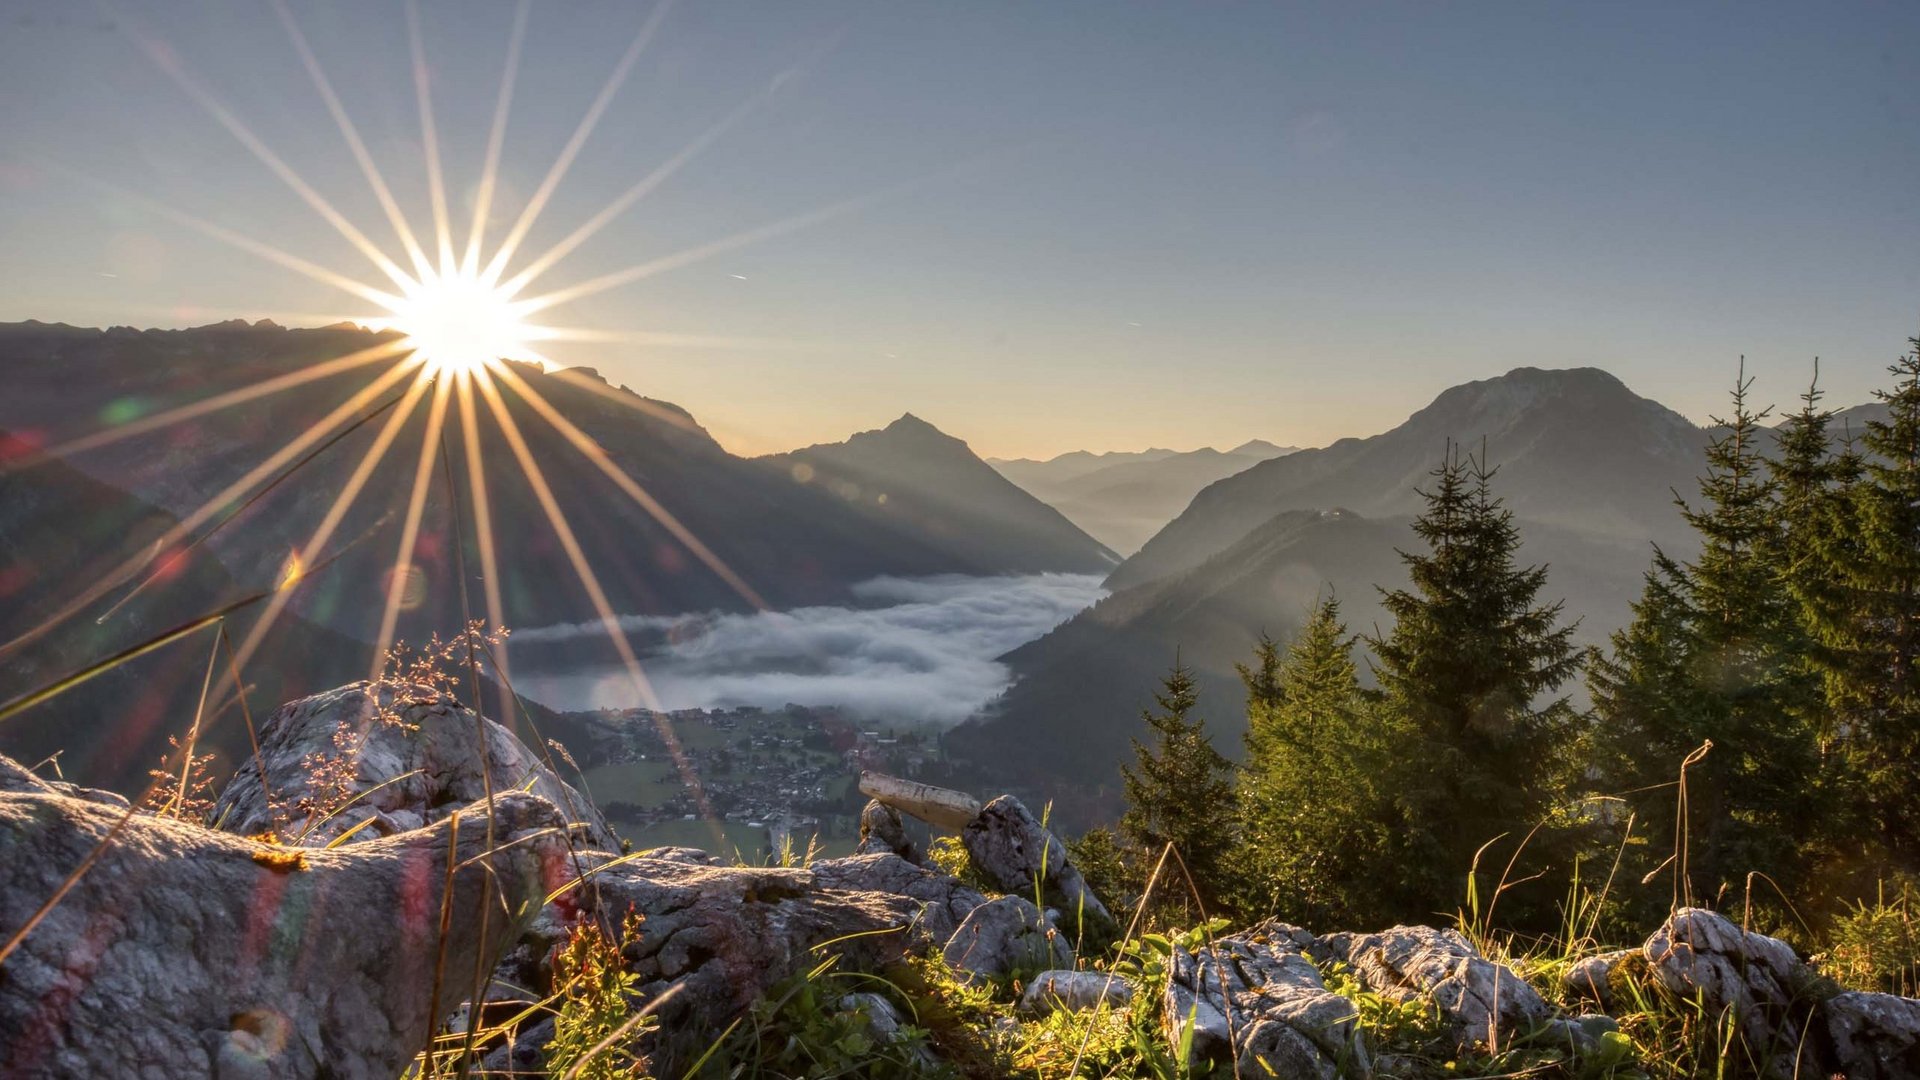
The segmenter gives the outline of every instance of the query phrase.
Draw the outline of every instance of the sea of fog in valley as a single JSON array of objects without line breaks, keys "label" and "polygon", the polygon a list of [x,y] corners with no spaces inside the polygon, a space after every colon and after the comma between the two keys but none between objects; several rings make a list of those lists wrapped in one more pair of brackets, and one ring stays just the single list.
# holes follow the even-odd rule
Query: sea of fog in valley
[{"label": "sea of fog in valley", "polygon": [[[1008,687],[1010,672],[995,658],[1044,634],[1102,596],[1100,576],[1049,573],[1013,576],[880,577],[852,586],[857,606],[821,606],[751,613],[623,617],[622,622],[662,708],[780,707],[789,704],[839,709],[874,723],[950,726],[967,718]],[[516,689],[556,709],[626,708],[642,704],[624,667],[610,660],[603,625],[593,622],[516,630],[511,639]]]}]

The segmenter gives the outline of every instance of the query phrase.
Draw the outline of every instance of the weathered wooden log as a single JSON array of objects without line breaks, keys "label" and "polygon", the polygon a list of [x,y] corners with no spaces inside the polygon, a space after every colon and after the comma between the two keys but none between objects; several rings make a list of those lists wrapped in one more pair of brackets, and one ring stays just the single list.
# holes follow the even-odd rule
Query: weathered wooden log
[{"label": "weathered wooden log", "polygon": [[969,794],[874,772],[862,772],[859,788],[862,793],[879,802],[934,826],[955,831],[963,830],[982,810],[982,803]]}]

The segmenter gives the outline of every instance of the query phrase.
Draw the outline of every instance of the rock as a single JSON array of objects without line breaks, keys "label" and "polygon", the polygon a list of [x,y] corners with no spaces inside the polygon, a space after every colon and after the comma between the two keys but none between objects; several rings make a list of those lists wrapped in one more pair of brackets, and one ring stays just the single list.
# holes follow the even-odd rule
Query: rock
[{"label": "rock", "polygon": [[723,864],[720,859],[701,849],[679,846],[663,846],[647,850],[644,854],[648,858],[669,861],[683,862],[695,865],[717,866]]},{"label": "rock", "polygon": [[1752,1053],[1785,1058],[1783,1073],[1793,1075],[1792,1058],[1800,1044],[1808,1004],[1795,1001],[1812,974],[1785,942],[1743,929],[1717,912],[1683,907],[1646,941],[1642,951],[1655,979],[1667,990],[1687,998],[1697,997],[1711,1013],[1731,1008],[1740,1018],[1742,1035]]},{"label": "rock", "polygon": [[1019,1011],[1028,1015],[1042,1015],[1057,1011],[1082,1011],[1105,1007],[1120,1009],[1130,1005],[1135,987],[1120,976],[1097,971],[1050,970],[1039,973],[1028,984],[1019,1003]]},{"label": "rock", "polygon": [[[869,1026],[876,1040],[885,1044],[898,1044],[908,1040],[907,1023],[890,1001],[882,995],[872,992],[856,992],[842,997],[838,1004],[843,1011],[857,1011],[866,1017]],[[922,1042],[913,1048],[912,1055],[919,1065],[930,1071],[937,1070],[939,1062],[928,1046]]]},{"label": "rock", "polygon": [[1609,980],[1620,961],[1633,954],[1634,950],[1616,950],[1583,958],[1572,965],[1563,976],[1563,985],[1569,994],[1577,999],[1592,1002],[1604,1010],[1612,1008],[1612,993]]},{"label": "rock", "polygon": [[855,851],[859,854],[894,854],[910,862],[920,862],[898,811],[877,800],[870,800],[861,813],[860,836]]},{"label": "rock", "polygon": [[1460,1045],[1505,1045],[1509,1039],[1538,1027],[1553,1017],[1553,1009],[1535,990],[1508,967],[1485,959],[1459,932],[1418,926],[1399,926],[1380,933],[1354,937],[1343,943],[1346,960],[1358,978],[1373,991],[1397,1000],[1423,999],[1435,1005],[1450,1025]]},{"label": "rock", "polygon": [[1822,1008],[1831,1056],[1837,1071],[1851,1080],[1904,1080],[1920,1075],[1920,1000],[1879,993],[1845,992],[1830,998]]},{"label": "rock", "polygon": [[818,861],[809,868],[820,885],[827,888],[860,892],[875,892],[917,901],[919,908],[913,923],[914,936],[919,940],[935,946],[945,945],[971,911],[988,902],[986,897],[945,874],[907,862],[894,854],[877,854]]},{"label": "rock", "polygon": [[[560,815],[540,798],[509,792],[494,802],[494,850],[488,852],[486,822],[469,813],[418,831],[330,850],[281,850],[183,822],[126,812],[57,794],[0,793],[0,940],[8,939],[95,849],[102,854],[0,967],[0,1074],[10,1077],[137,1076],[158,1079],[208,1077],[395,1077],[470,990],[475,969],[489,970],[530,919],[565,858]],[[442,908],[450,865],[453,896]],[[443,913],[451,922],[441,955]]]},{"label": "rock", "polygon": [[[503,727],[425,686],[354,683],[283,705],[261,726],[259,760],[245,759],[218,798],[210,820],[226,831],[249,835],[279,831],[303,846],[322,846],[359,826],[355,841],[402,832],[440,819],[486,798],[489,777],[494,794],[524,789],[550,802],[583,828],[585,846],[617,852],[620,842],[596,807],[547,768],[531,749]],[[334,806],[346,807],[327,820],[305,824]],[[259,766],[267,773],[264,790]],[[477,736],[485,731],[484,751]]]},{"label": "rock", "polygon": [[1077,941],[1084,927],[1108,934],[1116,928],[1110,914],[1068,859],[1065,844],[1038,821],[1018,799],[1006,794],[988,802],[962,830],[961,839],[974,865],[1006,893],[1032,897],[1037,884],[1043,887],[1044,902],[1060,911],[1063,923]]},{"label": "rock", "polygon": [[520,1076],[545,1077],[545,1048],[555,1035],[555,1021],[550,1015],[530,1022],[517,1031],[512,1041],[495,1047],[482,1057],[479,1073],[483,1076]]},{"label": "rock", "polygon": [[1023,973],[1070,966],[1074,957],[1065,939],[1038,908],[1021,896],[1002,896],[974,908],[964,919],[942,951],[946,964],[957,972],[985,979],[997,979]]},{"label": "rock", "polygon": [[81,787],[67,782],[46,780],[19,763],[4,756],[0,756],[0,792],[14,792],[47,795],[62,795],[124,810],[131,805],[126,797],[110,791]]},{"label": "rock", "polygon": [[937,827],[956,831],[965,827],[982,810],[979,801],[969,794],[874,772],[862,772],[858,789],[872,799]]},{"label": "rock", "polygon": [[[914,929],[922,923],[924,902],[907,895],[831,887],[827,881],[857,879],[857,870],[836,875],[807,868],[707,866],[679,860],[642,857],[616,863],[592,854],[599,862],[566,898],[582,911],[617,923],[631,911],[644,917],[639,938],[625,949],[626,960],[649,998],[677,986],[675,996],[660,1007],[661,1021],[651,1055],[654,1075],[676,1076],[735,1019],[779,982],[838,954],[842,970],[876,970],[898,961],[910,948],[923,947],[928,940]],[[886,860],[917,870],[893,856],[867,856],[872,860]]]},{"label": "rock", "polygon": [[1192,1052],[1197,1061],[1234,1064],[1236,1075],[1331,1080],[1336,1077],[1366,1078],[1373,1072],[1359,1024],[1358,1011],[1350,1001],[1327,990],[1313,961],[1293,944],[1286,924],[1265,924],[1218,940],[1195,953],[1176,947],[1171,959],[1168,984],[1162,1004],[1162,1022],[1171,1043],[1177,1045],[1189,1024],[1193,1025]]}]

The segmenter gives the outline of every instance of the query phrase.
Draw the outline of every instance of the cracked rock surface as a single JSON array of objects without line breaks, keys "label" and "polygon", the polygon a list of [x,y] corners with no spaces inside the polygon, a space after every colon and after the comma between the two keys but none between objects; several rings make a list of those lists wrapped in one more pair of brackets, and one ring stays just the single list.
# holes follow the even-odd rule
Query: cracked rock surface
[{"label": "cracked rock surface", "polygon": [[1193,1026],[1192,1052],[1196,1060],[1234,1064],[1239,1075],[1326,1079],[1371,1076],[1371,1067],[1356,1008],[1350,1001],[1327,990],[1312,959],[1298,948],[1293,927],[1272,922],[1221,939],[1194,952],[1177,947],[1172,954],[1168,984],[1162,1004],[1162,1024],[1175,1046],[1188,1024]]},{"label": "cracked rock surface", "polygon": [[[548,769],[534,750],[502,726],[429,687],[359,682],[291,702],[279,707],[259,728],[260,759],[245,758],[222,792],[210,818],[227,831],[249,836],[278,829],[300,833],[311,808],[350,802],[339,814],[310,827],[299,840],[305,846],[321,846],[356,828],[353,841],[407,831],[445,818],[456,809],[483,801],[489,793],[526,790],[546,800],[581,827],[583,846],[617,852],[620,842],[597,807]],[[314,765],[342,761],[337,785]]]},{"label": "cracked rock surface", "polygon": [[1438,1008],[1461,1045],[1484,1044],[1522,1034],[1553,1019],[1556,1011],[1533,988],[1508,967],[1486,959],[1458,931],[1419,926],[1399,926],[1376,934],[1342,935],[1334,947],[1364,984],[1377,993],[1399,1000],[1426,999]]},{"label": "cracked rock surface", "polygon": [[[487,850],[485,824],[466,815],[412,833],[329,850],[274,849],[227,834],[52,793],[0,792],[0,860],[8,886],[0,891],[0,941],[12,936],[97,848],[99,856],[0,968],[0,1074],[10,1077],[135,1076],[144,1077],[393,1078],[467,993],[474,970],[489,970],[533,916],[563,857],[559,814],[540,798],[510,793],[496,801],[495,849]],[[451,865],[450,932],[442,939],[440,924]],[[445,976],[434,998],[435,968]]]}]

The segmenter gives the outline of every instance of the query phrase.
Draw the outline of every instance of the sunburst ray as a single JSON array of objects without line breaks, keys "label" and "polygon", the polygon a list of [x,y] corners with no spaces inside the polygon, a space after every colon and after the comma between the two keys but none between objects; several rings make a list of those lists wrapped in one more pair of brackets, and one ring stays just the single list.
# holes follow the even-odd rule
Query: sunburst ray
[{"label": "sunburst ray", "polygon": [[341,133],[414,268],[416,276],[429,270],[427,258],[383,176],[334,89],[285,0],[274,0],[274,5],[295,49]]},{"label": "sunburst ray", "polygon": [[400,538],[390,573],[380,629],[374,643],[371,677],[377,679],[384,673],[389,649],[393,642],[399,614],[415,557],[420,525],[433,468],[437,460],[441,433],[447,410],[451,379],[444,377],[435,380],[434,396],[429,410]]},{"label": "sunburst ray", "polygon": [[[297,566],[313,566],[375,469],[383,458],[432,381],[431,372],[423,365],[416,368],[416,376],[401,402],[384,424],[352,474],[337,493],[328,510],[305,543],[295,552]],[[299,583],[299,578],[282,583],[252,626],[236,653],[236,664],[242,667],[246,665],[294,594]]]},{"label": "sunburst ray", "polygon": [[417,0],[407,0],[405,6],[413,79],[422,132],[422,142],[439,264],[442,273],[451,271],[453,263],[450,217],[431,100],[430,75],[426,61]]},{"label": "sunburst ray", "polygon": [[470,275],[477,273],[482,242],[498,178],[499,162],[503,146],[509,111],[517,77],[520,55],[530,14],[531,0],[520,0],[509,39],[501,86],[492,120],[480,178],[476,192],[473,219],[462,264],[463,271]]},{"label": "sunburst ray", "polygon": [[764,609],[768,606],[760,594],[628,474],[611,460],[603,448],[556,409],[539,391],[510,369],[503,366],[494,373],[510,386],[544,419],[567,439],[583,456],[662,526],[691,553],[740,596],[756,608]]},{"label": "sunburst ray", "polygon": [[866,206],[880,196],[871,194],[844,200],[645,262],[519,302],[524,313],[533,314],[650,277],[697,263],[724,253],[819,224]]},{"label": "sunburst ray", "polygon": [[342,236],[398,285],[408,280],[405,271],[368,238],[262,140],[252,132],[226,104],[189,74],[177,53],[157,36],[136,37],[138,44],[157,67],[226,129]]},{"label": "sunburst ray", "polygon": [[490,283],[497,281],[572,164],[640,56],[652,41],[673,0],[658,0],[583,118],[488,264],[481,276]]},{"label": "sunburst ray", "polygon": [[690,790],[703,817],[713,816],[699,779],[638,660],[606,596],[544,474],[492,380],[477,372],[475,381],[572,565],[625,669],[637,697],[655,718],[656,726],[684,785]]},{"label": "sunburst ray", "polygon": [[95,581],[43,621],[0,646],[0,657],[37,639],[74,616],[148,566],[232,502],[242,498],[271,475],[320,440],[416,366],[408,362],[400,362],[364,386],[322,418],[168,529],[162,536]]}]

